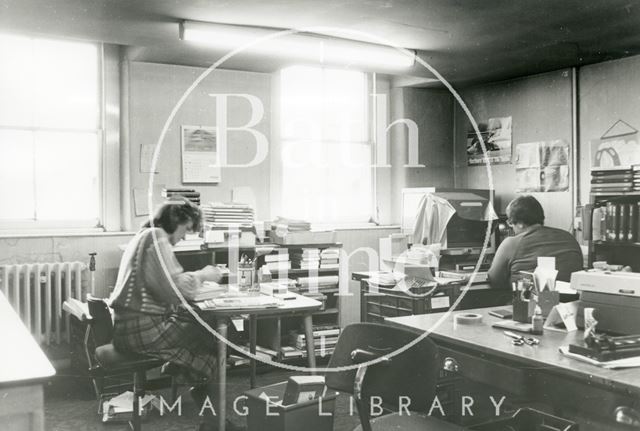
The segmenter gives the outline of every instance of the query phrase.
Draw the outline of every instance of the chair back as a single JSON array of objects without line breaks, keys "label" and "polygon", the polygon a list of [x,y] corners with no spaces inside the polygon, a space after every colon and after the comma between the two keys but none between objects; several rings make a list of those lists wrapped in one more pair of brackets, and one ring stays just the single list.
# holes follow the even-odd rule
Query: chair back
[{"label": "chair back", "polygon": [[88,296],[87,299],[89,313],[91,317],[90,325],[92,330],[93,338],[96,347],[111,343],[113,338],[113,323],[109,307],[104,299]]},{"label": "chair back", "polygon": [[[395,408],[408,397],[410,401],[410,410],[421,411],[428,409],[434,399],[440,367],[437,347],[427,336],[412,347],[394,356],[388,361],[382,361],[367,368],[362,388],[362,398],[367,399],[372,396],[381,396],[384,405]],[[418,335],[407,330],[386,325],[370,323],[355,323],[344,328],[340,335],[329,363],[329,368],[349,366],[371,360],[373,357],[386,356],[416,339]],[[327,386],[338,391],[353,394],[356,369],[347,371],[327,372],[325,379]]]}]

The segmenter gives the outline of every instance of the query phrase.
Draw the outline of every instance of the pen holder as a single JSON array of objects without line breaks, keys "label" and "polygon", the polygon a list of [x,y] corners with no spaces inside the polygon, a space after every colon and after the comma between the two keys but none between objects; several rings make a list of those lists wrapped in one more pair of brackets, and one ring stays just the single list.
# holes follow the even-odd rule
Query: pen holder
[{"label": "pen holder", "polygon": [[255,275],[255,269],[253,264],[248,264],[240,263],[238,266],[238,287],[241,289],[251,289],[253,286]]},{"label": "pen holder", "polygon": [[545,318],[548,316],[555,305],[559,304],[560,296],[559,292],[555,291],[550,291],[546,290],[538,293],[538,305],[541,310],[542,317]]},{"label": "pen holder", "polygon": [[513,320],[518,322],[527,323],[531,323],[531,319],[535,312],[536,302],[531,299],[524,299],[520,293],[516,293],[513,297]]}]

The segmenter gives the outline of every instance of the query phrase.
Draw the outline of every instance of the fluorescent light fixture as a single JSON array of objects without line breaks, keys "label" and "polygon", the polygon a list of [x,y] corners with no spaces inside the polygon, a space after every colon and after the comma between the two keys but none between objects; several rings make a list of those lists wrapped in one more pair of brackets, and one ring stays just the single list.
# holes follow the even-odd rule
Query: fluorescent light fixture
[{"label": "fluorescent light fixture", "polygon": [[180,36],[182,40],[200,43],[207,46],[228,51],[242,47],[249,44],[242,52],[254,55],[268,56],[299,61],[335,65],[347,65],[351,67],[386,69],[406,69],[412,67],[415,62],[415,52],[411,51],[400,50],[393,47],[347,39],[308,33],[285,34],[277,37],[272,36],[284,30],[247,26],[189,21],[180,22]]}]

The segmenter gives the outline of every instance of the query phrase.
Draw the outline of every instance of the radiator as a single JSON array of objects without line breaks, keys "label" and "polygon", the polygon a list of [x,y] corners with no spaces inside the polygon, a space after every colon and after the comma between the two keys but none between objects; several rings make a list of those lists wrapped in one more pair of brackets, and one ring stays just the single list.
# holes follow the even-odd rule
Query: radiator
[{"label": "radiator", "polygon": [[70,343],[70,317],[68,313],[62,311],[62,304],[68,297],[83,300],[83,292],[82,275],[87,266],[81,262],[59,262],[57,263],[39,263],[4,265],[0,265],[0,289],[11,304],[38,343],[49,345],[54,342],[59,344],[64,338]]}]

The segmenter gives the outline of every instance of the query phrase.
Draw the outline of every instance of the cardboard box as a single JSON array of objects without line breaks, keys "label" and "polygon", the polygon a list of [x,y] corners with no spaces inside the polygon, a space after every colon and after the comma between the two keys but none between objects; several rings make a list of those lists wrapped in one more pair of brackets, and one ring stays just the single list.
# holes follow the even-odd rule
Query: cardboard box
[{"label": "cardboard box", "polygon": [[248,412],[247,421],[247,431],[332,431],[335,411],[335,400],[337,396],[337,392],[328,389],[324,397],[317,399],[289,405],[282,405],[286,389],[287,381],[275,384],[246,391]]}]

